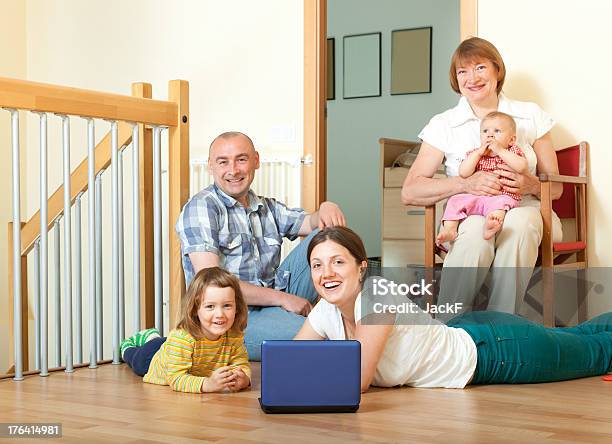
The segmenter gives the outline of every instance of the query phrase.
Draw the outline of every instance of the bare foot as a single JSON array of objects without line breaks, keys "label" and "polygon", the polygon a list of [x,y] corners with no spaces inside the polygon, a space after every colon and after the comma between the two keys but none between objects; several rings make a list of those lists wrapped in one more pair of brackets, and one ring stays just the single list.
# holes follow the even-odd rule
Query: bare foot
[{"label": "bare foot", "polygon": [[483,238],[486,240],[493,238],[501,229],[503,225],[504,217],[505,214],[496,214],[496,212],[488,214],[484,229],[484,233]]},{"label": "bare foot", "polygon": [[456,228],[449,227],[449,228],[444,227],[437,236],[436,239],[436,243],[437,245],[441,245],[446,242],[452,242],[456,240],[458,236],[458,232]]}]

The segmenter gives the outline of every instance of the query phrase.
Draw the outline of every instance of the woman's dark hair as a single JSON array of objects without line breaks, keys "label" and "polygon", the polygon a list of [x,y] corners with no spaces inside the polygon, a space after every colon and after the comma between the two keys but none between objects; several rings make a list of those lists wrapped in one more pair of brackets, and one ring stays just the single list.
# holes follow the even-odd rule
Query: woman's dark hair
[{"label": "woman's dark hair", "polygon": [[311,240],[307,249],[307,259],[310,264],[311,253],[316,246],[328,240],[331,240],[347,249],[353,257],[358,265],[363,261],[367,261],[367,254],[362,240],[354,231],[346,227],[338,226],[334,227],[327,227],[317,233]]},{"label": "woman's dark hair", "polygon": [[450,83],[452,88],[456,93],[460,94],[459,84],[457,78],[457,68],[464,63],[471,61],[476,61],[483,59],[490,61],[497,70],[497,94],[499,95],[502,90],[506,74],[506,70],[503,59],[495,46],[487,40],[477,37],[472,37],[463,41],[457,48],[452,56],[449,73]]}]

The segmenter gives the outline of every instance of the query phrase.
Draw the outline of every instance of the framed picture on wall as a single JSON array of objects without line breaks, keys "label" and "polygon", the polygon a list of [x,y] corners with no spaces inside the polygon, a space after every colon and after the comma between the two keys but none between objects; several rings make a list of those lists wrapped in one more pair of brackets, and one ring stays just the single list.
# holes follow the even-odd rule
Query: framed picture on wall
[{"label": "framed picture on wall", "polygon": [[391,95],[431,93],[431,71],[432,49],[432,26],[419,28],[396,30],[392,31],[391,68]]},{"label": "framed picture on wall", "polygon": [[326,79],[326,96],[327,100],[335,100],[335,38],[327,38],[327,58],[326,60],[327,64],[326,68],[327,72]]},{"label": "framed picture on wall", "polygon": [[354,98],[374,97],[381,95],[381,32],[343,36],[343,98],[347,99]]}]

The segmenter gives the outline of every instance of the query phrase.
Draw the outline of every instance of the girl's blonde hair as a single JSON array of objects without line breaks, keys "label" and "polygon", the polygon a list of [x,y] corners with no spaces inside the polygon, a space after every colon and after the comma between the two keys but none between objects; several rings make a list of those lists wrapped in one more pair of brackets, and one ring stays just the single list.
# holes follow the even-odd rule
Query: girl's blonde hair
[{"label": "girl's blonde hair", "polygon": [[181,318],[176,327],[185,330],[196,339],[202,337],[202,332],[200,322],[197,313],[201,305],[206,289],[210,286],[222,288],[232,288],[235,296],[236,312],[234,322],[230,329],[235,333],[242,334],[246,328],[248,313],[248,309],[239,285],[239,280],[230,273],[223,269],[218,267],[212,267],[203,269],[197,273],[188,288],[183,300],[181,311]]}]

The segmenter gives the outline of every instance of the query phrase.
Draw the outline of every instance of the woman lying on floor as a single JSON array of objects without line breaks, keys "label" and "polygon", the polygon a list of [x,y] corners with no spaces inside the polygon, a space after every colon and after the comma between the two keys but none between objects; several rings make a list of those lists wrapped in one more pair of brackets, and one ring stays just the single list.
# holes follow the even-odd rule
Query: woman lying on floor
[{"label": "woman lying on floor", "polygon": [[550,329],[511,314],[495,312],[472,312],[455,317],[446,325],[434,320],[420,309],[402,319],[370,313],[366,319],[361,316],[361,295],[367,264],[367,258],[363,242],[356,233],[345,227],[325,228],[315,235],[309,245],[307,255],[315,288],[322,298],[311,312],[295,339],[355,339],[361,343],[361,387],[364,392],[371,385],[385,387],[404,385],[419,387],[463,388],[469,384],[518,383],[550,382],[604,374],[612,370],[612,313],[606,313],[575,327]]}]

